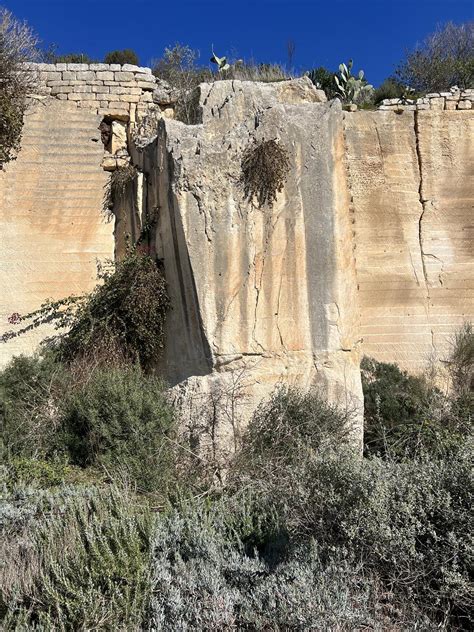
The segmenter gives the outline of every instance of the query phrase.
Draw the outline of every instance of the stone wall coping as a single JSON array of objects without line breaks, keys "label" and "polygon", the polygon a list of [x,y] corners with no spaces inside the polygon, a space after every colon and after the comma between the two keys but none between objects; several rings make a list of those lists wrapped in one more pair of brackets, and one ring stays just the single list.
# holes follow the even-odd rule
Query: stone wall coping
[{"label": "stone wall coping", "polygon": [[416,99],[406,99],[396,98],[386,99],[382,101],[378,108],[380,110],[434,110],[438,111],[449,110],[471,110],[474,102],[474,89],[461,89],[454,85],[449,91],[441,92],[432,92]]},{"label": "stone wall coping", "polygon": [[87,64],[75,63],[39,63],[29,62],[21,64],[25,70],[34,70],[43,72],[82,71],[101,71],[124,72],[129,72],[152,75],[152,69],[148,67],[143,67],[130,64],[116,64],[94,63]]}]

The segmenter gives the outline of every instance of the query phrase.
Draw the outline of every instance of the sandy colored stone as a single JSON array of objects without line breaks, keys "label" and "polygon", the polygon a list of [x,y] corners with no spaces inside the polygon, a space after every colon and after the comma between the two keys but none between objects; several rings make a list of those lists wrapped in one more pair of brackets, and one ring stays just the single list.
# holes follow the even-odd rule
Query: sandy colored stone
[{"label": "sandy colored stone", "polygon": [[[96,261],[113,257],[113,225],[105,222],[101,210],[104,187],[107,177],[100,165],[103,149],[98,128],[101,118],[88,110],[77,109],[74,104],[51,99],[31,107],[25,118],[21,150],[16,161],[9,163],[0,174],[0,334],[11,328],[6,319],[13,312],[24,314],[37,308],[48,298],[57,299],[90,290],[96,282]],[[2,366],[14,355],[33,352],[41,339],[54,333],[53,327],[41,327],[24,336],[0,345],[0,362]]]},{"label": "sandy colored stone", "polygon": [[433,359],[444,359],[449,352],[451,336],[464,320],[474,319],[474,281],[472,219],[474,179],[471,165],[473,161],[474,113],[468,112],[425,111],[416,113],[406,111],[399,115],[393,112],[363,112],[345,119],[348,171],[353,202],[357,277],[363,353],[383,361],[394,362],[413,373],[424,370]]},{"label": "sandy colored stone", "polygon": [[[159,370],[186,400],[215,388],[225,388],[240,374],[245,384],[243,396],[249,413],[281,382],[306,387],[316,383],[332,400],[357,410],[360,431],[361,386],[360,382],[355,271],[352,253],[345,170],[341,103],[319,103],[319,94],[309,81],[301,80],[286,85],[231,81],[221,81],[200,86],[195,115],[203,124],[194,126],[160,118],[157,139],[133,158],[147,175],[147,209],[160,208],[155,242],[158,256],[163,259],[173,307],[167,322],[167,346]],[[286,184],[273,206],[259,209],[253,201],[246,200],[240,182],[242,153],[251,142],[275,137],[288,150],[291,166]]]}]

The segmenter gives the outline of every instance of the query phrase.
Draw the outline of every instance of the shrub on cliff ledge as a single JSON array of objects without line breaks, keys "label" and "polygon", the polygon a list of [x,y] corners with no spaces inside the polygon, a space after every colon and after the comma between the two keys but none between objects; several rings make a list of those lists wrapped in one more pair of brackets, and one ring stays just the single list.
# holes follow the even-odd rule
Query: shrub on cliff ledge
[{"label": "shrub on cliff ledge", "polygon": [[26,73],[21,70],[21,63],[36,60],[38,56],[37,44],[38,40],[27,24],[16,20],[7,9],[0,7],[0,167],[14,158],[19,148],[23,124],[23,118],[26,108],[26,100],[28,93],[32,92],[36,86],[36,76],[32,73]]}]

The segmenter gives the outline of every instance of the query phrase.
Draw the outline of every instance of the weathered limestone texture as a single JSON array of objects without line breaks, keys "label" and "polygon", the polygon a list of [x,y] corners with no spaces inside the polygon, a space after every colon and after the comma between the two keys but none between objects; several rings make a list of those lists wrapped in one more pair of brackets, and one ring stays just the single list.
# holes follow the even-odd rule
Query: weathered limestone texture
[{"label": "weathered limestone texture", "polygon": [[[17,160],[0,171],[0,335],[11,328],[6,319],[14,312],[25,314],[49,298],[61,298],[94,287],[97,259],[123,256],[128,243],[136,241],[147,225],[151,250],[163,260],[173,304],[167,327],[167,347],[158,367],[184,406],[226,400],[231,426],[237,418],[233,402],[246,407],[244,418],[280,381],[305,387],[315,382],[333,399],[361,413],[359,358],[363,353],[416,372],[423,370],[431,359],[445,359],[451,335],[464,320],[474,320],[473,173],[474,97],[469,91],[427,95],[425,103],[387,104],[382,111],[343,113],[339,101],[329,103],[307,78],[271,84],[235,81],[204,83],[180,109],[190,125],[173,119],[176,94],[145,69],[132,66],[58,65],[29,68],[40,73],[45,94],[36,96],[26,116],[22,146]],[[242,154],[254,140],[278,140],[291,159],[288,179],[272,207],[258,208],[255,201],[246,200],[240,179]],[[133,162],[139,174],[114,202],[115,226],[100,215],[108,172]],[[0,361],[3,365],[12,355],[31,351],[50,331],[46,327],[0,346]]]},{"label": "weathered limestone texture", "polygon": [[[24,314],[38,307],[47,298],[57,299],[92,289],[96,281],[96,259],[102,260],[113,256],[113,223],[106,223],[101,213],[102,199],[107,176],[100,165],[104,153],[98,128],[102,116],[55,100],[38,101],[30,109],[25,119],[21,150],[16,161],[8,164],[0,174],[0,334],[11,328],[6,319],[14,312]],[[42,327],[25,336],[0,345],[0,364],[4,365],[13,355],[33,352],[39,341],[51,332],[50,328]]]},{"label": "weathered limestone texture", "polygon": [[[232,385],[236,374],[242,377],[247,404],[250,411],[282,381],[304,387],[316,382],[331,398],[360,412],[361,400],[355,275],[348,208],[341,106],[339,102],[321,103],[323,96],[305,79],[277,84],[225,81],[201,85],[196,96],[196,126],[162,118],[154,142],[132,156],[147,177],[147,214],[157,214],[156,253],[163,259],[173,307],[168,319],[166,352],[160,370],[185,396]],[[257,208],[255,201],[247,201],[240,183],[242,153],[251,142],[263,139],[277,139],[288,151],[291,165],[286,184],[272,207]]]},{"label": "weathered limestone texture", "polygon": [[411,371],[422,371],[432,359],[444,360],[449,350],[450,337],[463,321],[474,319],[473,199],[474,185],[473,153],[474,111],[432,111],[362,112],[345,116],[345,130],[350,184],[353,201],[352,209],[355,220],[357,276],[364,353],[384,361],[394,362]]}]

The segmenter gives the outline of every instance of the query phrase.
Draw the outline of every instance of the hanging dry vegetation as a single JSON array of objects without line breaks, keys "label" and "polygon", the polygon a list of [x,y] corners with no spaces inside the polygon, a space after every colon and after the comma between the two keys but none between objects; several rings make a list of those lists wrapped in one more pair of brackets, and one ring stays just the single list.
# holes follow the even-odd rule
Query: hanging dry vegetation
[{"label": "hanging dry vegetation", "polygon": [[276,199],[278,193],[283,189],[290,167],[288,154],[285,148],[275,139],[267,141],[263,140],[250,144],[245,150],[242,158],[240,183],[243,185],[245,198],[251,201],[256,199],[259,209],[266,205],[271,206]]}]

